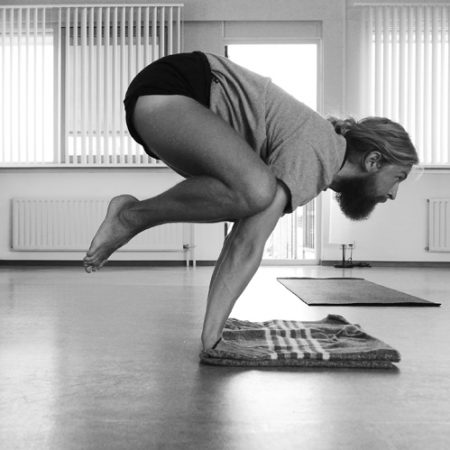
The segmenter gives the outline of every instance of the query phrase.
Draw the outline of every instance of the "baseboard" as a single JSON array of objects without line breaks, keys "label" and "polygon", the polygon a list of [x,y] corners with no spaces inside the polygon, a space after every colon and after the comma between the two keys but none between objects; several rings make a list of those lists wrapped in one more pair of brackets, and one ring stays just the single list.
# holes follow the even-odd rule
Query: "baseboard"
[{"label": "baseboard", "polygon": [[[185,267],[187,262],[180,260],[149,260],[125,261],[108,261],[107,266],[112,267],[153,267],[157,266],[162,267]],[[78,260],[0,260],[0,266],[59,266],[78,267],[83,265],[82,261]],[[428,267],[433,268],[446,267],[450,267],[450,261],[436,262],[430,262],[390,261],[365,261],[373,267]],[[342,260],[321,260],[318,265],[327,266],[333,266],[342,263]],[[196,260],[196,266],[215,266],[216,260],[204,260],[200,261]],[[190,266],[193,266],[193,262],[190,260]],[[352,263],[358,263],[356,260]],[[272,265],[270,264],[261,264],[264,265]]]},{"label": "baseboard", "polygon": [[[0,266],[67,266],[78,267],[83,265],[82,261],[66,260],[0,260]],[[152,266],[169,267],[186,267],[186,262],[179,260],[174,261],[166,260],[152,260],[148,261],[141,260],[137,261],[108,261],[106,265],[110,267],[148,267]],[[196,266],[215,266],[216,261],[201,260],[203,261],[196,261]],[[191,260],[189,266],[193,266],[193,262]]]},{"label": "baseboard", "polygon": [[[420,267],[437,268],[450,267],[450,261],[439,261],[435,262],[429,261],[363,261],[373,267]],[[342,260],[322,260],[319,265],[326,266],[332,266],[342,264]],[[358,264],[358,261],[353,261],[353,264]],[[358,267],[355,268],[358,269]]]}]

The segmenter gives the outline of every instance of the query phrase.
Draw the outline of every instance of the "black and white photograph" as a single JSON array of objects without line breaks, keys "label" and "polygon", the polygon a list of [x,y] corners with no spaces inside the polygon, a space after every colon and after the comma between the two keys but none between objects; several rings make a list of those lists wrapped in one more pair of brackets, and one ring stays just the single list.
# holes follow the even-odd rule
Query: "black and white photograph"
[{"label": "black and white photograph", "polygon": [[450,0],[403,0],[148,0],[0,0],[0,450],[450,450],[450,193]]}]

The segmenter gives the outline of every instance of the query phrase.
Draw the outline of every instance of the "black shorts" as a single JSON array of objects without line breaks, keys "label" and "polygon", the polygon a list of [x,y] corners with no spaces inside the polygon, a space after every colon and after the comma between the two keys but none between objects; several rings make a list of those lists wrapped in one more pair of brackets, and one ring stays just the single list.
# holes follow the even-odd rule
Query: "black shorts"
[{"label": "black shorts", "polygon": [[133,116],[135,105],[139,96],[146,95],[184,95],[192,98],[209,108],[210,104],[211,70],[209,63],[205,54],[201,52],[194,52],[190,53],[184,53],[167,56],[155,61],[142,70],[132,81],[129,86],[125,96],[124,103],[126,114],[126,123],[129,131],[134,140],[143,146],[147,154],[153,158],[158,159],[146,146],[134,127],[133,122]]}]

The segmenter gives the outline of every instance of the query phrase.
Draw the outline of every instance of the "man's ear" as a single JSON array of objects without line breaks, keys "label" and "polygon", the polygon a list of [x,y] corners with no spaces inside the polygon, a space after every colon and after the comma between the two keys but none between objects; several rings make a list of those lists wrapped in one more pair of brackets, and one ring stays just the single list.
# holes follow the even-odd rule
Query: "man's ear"
[{"label": "man's ear", "polygon": [[378,151],[371,151],[366,154],[364,158],[364,162],[363,162],[365,170],[370,173],[374,173],[378,171],[379,171],[382,166],[382,156],[380,152]]}]

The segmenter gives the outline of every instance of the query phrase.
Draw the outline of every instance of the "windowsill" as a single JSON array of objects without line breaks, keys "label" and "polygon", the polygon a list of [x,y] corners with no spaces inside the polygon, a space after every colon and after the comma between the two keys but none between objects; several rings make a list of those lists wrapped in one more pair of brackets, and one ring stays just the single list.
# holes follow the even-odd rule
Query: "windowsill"
[{"label": "windowsill", "polygon": [[98,169],[102,170],[107,169],[125,169],[129,168],[134,169],[169,169],[168,165],[162,164],[149,165],[135,164],[122,164],[124,165],[116,164],[105,164],[101,165],[97,164],[39,164],[12,164],[4,165],[0,164],[0,170],[27,169],[31,169],[35,170],[42,169],[56,169],[54,170],[62,169]]},{"label": "windowsill", "polygon": [[421,166],[417,166],[414,170],[418,172],[422,172],[423,171],[429,173],[440,173],[438,174],[445,173],[450,173],[450,165],[419,165]]},{"label": "windowsill", "polygon": [[[35,170],[42,169],[53,169],[57,170],[62,169],[98,169],[102,170],[109,169],[155,169],[170,169],[167,165],[161,163],[157,164],[150,164],[146,165],[138,164],[0,164],[0,170],[29,169]],[[440,174],[445,173],[450,173],[450,165],[424,165],[422,166],[416,166],[413,170],[417,172],[438,173]]]}]

